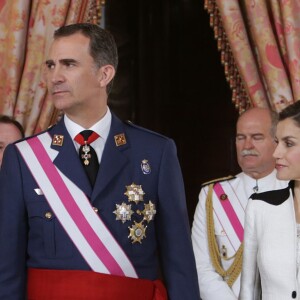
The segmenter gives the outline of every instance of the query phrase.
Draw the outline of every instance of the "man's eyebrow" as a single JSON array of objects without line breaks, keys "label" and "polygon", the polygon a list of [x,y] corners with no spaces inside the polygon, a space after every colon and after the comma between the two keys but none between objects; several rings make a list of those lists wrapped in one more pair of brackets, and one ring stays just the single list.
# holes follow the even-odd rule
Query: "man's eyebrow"
[{"label": "man's eyebrow", "polygon": [[45,63],[46,65],[51,64],[55,63],[54,62],[53,60],[49,59],[50,60],[46,60]]},{"label": "man's eyebrow", "polygon": [[64,58],[66,59],[60,59],[59,62],[63,64],[78,63],[78,61],[74,59],[68,58]]},{"label": "man's eyebrow", "polygon": [[[249,135],[251,136],[249,137],[262,137],[265,135],[262,133],[254,133]],[[237,132],[236,137],[242,137],[243,135],[243,137],[247,136],[247,134],[239,133],[238,134]]]},{"label": "man's eyebrow", "polygon": [[[60,58],[59,63],[63,64],[78,63],[78,61],[74,59],[68,58],[64,58],[66,59],[61,59]],[[49,65],[47,64],[54,64],[54,61],[51,59],[47,60],[46,59],[45,64]]]},{"label": "man's eyebrow", "polygon": [[264,134],[262,133],[255,133],[250,135],[253,137],[264,136]]}]

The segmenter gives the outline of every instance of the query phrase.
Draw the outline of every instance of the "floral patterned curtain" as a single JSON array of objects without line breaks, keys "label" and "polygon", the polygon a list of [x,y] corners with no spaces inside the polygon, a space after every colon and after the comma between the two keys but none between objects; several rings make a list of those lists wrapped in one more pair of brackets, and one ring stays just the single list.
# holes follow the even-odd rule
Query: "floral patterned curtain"
[{"label": "floral patterned curtain", "polygon": [[26,136],[40,131],[48,127],[51,122],[56,118],[57,112],[47,96],[46,87],[42,78],[43,68],[43,63],[52,40],[53,32],[62,25],[80,22],[88,22],[99,23],[101,16],[101,11],[105,1],[63,0],[0,0],[0,114],[4,114],[15,117],[25,128]]},{"label": "floral patterned curtain", "polygon": [[210,24],[213,28],[221,55],[221,60],[224,65],[225,74],[232,90],[232,99],[237,109],[241,112],[252,106],[265,107],[269,106],[277,111],[300,99],[300,2],[288,0],[205,0],[205,9],[210,13]]}]

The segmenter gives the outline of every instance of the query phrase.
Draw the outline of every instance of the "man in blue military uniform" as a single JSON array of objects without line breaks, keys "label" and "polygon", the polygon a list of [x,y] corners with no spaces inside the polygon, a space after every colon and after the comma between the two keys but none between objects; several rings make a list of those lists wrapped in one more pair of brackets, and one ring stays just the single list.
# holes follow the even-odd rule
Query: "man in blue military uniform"
[{"label": "man in blue military uniform", "polygon": [[[129,123],[124,123],[111,113],[107,105],[108,95],[117,66],[117,52],[115,42],[109,33],[95,25],[87,24],[74,24],[57,29],[46,64],[46,79],[49,93],[57,109],[64,111],[64,116],[57,124],[46,131],[9,146],[5,152],[0,179],[0,299],[25,299],[27,294],[28,299],[168,299],[199,299],[197,276],[190,235],[182,177],[176,153],[176,148],[172,140]],[[161,272],[164,284],[158,279]]]}]

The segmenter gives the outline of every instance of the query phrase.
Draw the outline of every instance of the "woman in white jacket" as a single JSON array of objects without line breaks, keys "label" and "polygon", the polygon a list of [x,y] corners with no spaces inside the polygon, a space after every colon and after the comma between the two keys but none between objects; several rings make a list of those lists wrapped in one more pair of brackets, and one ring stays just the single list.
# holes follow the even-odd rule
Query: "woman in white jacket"
[{"label": "woman in white jacket", "polygon": [[300,101],[298,101],[282,111],[279,115],[279,121],[277,127],[276,136],[277,146],[273,155],[276,159],[277,178],[283,180],[290,180],[289,187],[281,190],[273,191],[252,195],[246,210],[243,265],[240,298],[242,300],[252,300],[256,299],[273,300],[300,299],[300,185]]}]

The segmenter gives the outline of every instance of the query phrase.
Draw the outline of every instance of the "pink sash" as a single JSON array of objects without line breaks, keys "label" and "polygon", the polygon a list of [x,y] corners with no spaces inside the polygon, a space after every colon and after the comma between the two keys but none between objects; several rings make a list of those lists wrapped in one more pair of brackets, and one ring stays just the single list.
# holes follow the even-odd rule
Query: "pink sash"
[{"label": "pink sash", "polygon": [[44,133],[35,137],[29,139],[17,144],[19,150],[32,174],[43,193],[56,216],[83,257],[90,266],[93,271],[100,273],[137,278],[137,275],[132,264],[120,246],[97,214],[93,209],[85,194],[56,167],[53,162],[58,152],[50,148],[52,140],[48,133]]},{"label": "pink sash", "polygon": [[221,196],[226,195],[220,183],[216,183],[214,186],[214,190],[228,218],[234,230],[240,241],[241,242],[243,242],[244,232],[243,226],[242,225],[237,215],[228,198],[227,198],[223,200]]}]

